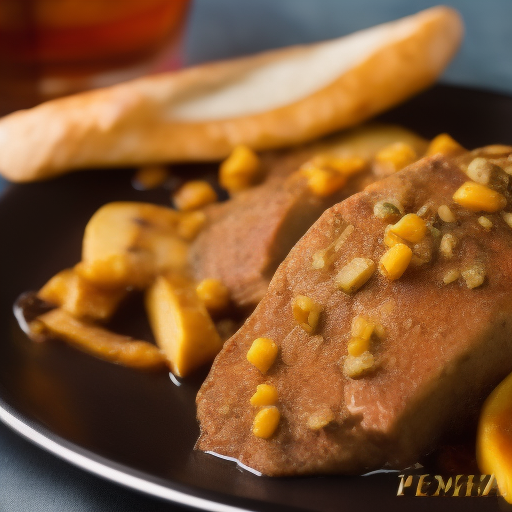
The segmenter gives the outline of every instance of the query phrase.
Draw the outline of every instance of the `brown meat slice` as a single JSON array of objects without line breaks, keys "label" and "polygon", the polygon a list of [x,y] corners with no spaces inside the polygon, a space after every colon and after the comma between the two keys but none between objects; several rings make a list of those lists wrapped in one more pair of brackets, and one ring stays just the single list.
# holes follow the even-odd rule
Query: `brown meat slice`
[{"label": "brown meat slice", "polygon": [[294,174],[288,178],[280,176],[271,177],[264,184],[241,193],[228,202],[215,205],[208,210],[209,225],[197,238],[191,249],[191,261],[195,279],[218,278],[228,287],[233,302],[242,309],[252,309],[262,299],[277,268],[297,241],[327,208],[361,189],[372,181],[371,174],[367,171],[353,179],[340,191],[328,197],[318,197],[310,192],[306,178]]},{"label": "brown meat slice", "polygon": [[290,151],[262,155],[262,165],[268,177],[261,185],[242,192],[227,202],[213,205],[206,209],[208,224],[192,245],[190,258],[195,278],[199,280],[206,278],[218,278],[227,286],[236,305],[244,309],[252,309],[262,298],[277,267],[299,239],[327,208],[365,187],[378,177],[378,171],[368,167],[365,171],[352,178],[342,190],[327,197],[317,197],[309,191],[306,178],[294,174],[302,164],[316,154],[324,153],[344,157],[357,155],[370,160],[380,148],[397,141],[403,141],[409,144],[421,155],[427,145],[425,140],[402,128],[388,125],[369,125]]},{"label": "brown meat slice", "polygon": [[[264,474],[276,476],[321,473],[359,474],[382,467],[405,468],[427,453],[446,430],[472,416],[489,390],[512,369],[512,230],[499,213],[485,214],[494,224],[489,231],[477,222],[482,213],[472,213],[453,203],[452,195],[468,177],[453,163],[439,156],[422,160],[402,171],[373,185],[326,211],[292,250],[273,277],[268,292],[242,328],[224,345],[196,399],[201,430],[197,448],[235,458]],[[372,213],[376,201],[398,199],[409,214],[427,205],[427,216],[440,232],[433,230],[434,235],[453,234],[460,240],[451,259],[438,254],[439,236],[427,235],[433,251],[430,263],[409,267],[400,279],[391,282],[377,271],[358,292],[349,296],[335,288],[334,278],[341,267],[356,257],[370,258],[377,263],[387,248],[382,244],[386,223]],[[354,316],[362,314],[384,326],[384,336],[372,340],[370,350],[375,358],[375,369],[357,380],[347,377],[342,370]],[[271,438],[263,439],[253,436],[252,425],[257,410],[249,402],[258,384],[270,383],[278,389],[279,426]],[[297,294],[305,295],[324,307],[316,335],[309,335],[298,325],[292,315],[291,302]],[[271,337],[279,347],[277,360],[265,376],[247,361],[246,354],[255,337]],[[346,224],[355,228],[341,248],[329,271],[312,269],[312,255],[332,243]],[[483,285],[469,289],[462,278],[445,286],[442,279],[450,269],[468,270],[477,264],[487,272]],[[438,206],[448,204],[457,217],[457,223],[444,223],[436,216]],[[316,417],[332,419],[327,426],[314,430],[307,425]]]}]

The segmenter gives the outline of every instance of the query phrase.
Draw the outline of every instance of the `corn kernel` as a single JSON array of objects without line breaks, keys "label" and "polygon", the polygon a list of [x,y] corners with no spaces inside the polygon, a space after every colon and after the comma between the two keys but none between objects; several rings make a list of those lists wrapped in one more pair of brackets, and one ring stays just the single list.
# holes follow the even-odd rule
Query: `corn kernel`
[{"label": "corn kernel", "polygon": [[313,254],[312,259],[312,268],[317,270],[322,269],[326,269],[329,267],[333,260],[334,255],[334,251],[330,250],[330,248],[326,248],[317,251]]},{"label": "corn kernel", "polygon": [[413,256],[411,260],[411,264],[415,267],[419,267],[431,261],[433,256],[434,248],[434,241],[430,238],[424,238],[423,241],[413,245],[412,249],[413,253]]},{"label": "corn kernel", "polygon": [[351,356],[357,357],[362,355],[365,352],[369,351],[370,343],[370,339],[365,339],[356,337],[352,337],[349,341],[347,348],[348,352]]},{"label": "corn kernel", "polygon": [[467,209],[474,212],[481,211],[492,213],[501,210],[506,206],[507,202],[506,198],[501,194],[481,184],[473,182],[466,182],[457,190],[453,196],[454,201]]},{"label": "corn kernel", "polygon": [[339,237],[326,248],[318,251],[313,254],[312,261],[312,269],[328,269],[335,259],[336,253],[344,244],[348,238],[354,230],[354,225],[348,225],[343,231]]},{"label": "corn kernel", "polygon": [[431,156],[437,154],[449,155],[453,155],[464,152],[466,150],[447,133],[442,133],[433,138],[427,149],[426,156]]},{"label": "corn kernel", "polygon": [[314,302],[313,300],[306,296],[302,295],[297,295],[292,302],[292,311],[295,319],[301,327],[303,329],[309,334],[313,334],[318,325],[319,320],[322,307]]},{"label": "corn kernel", "polygon": [[416,243],[420,242],[424,238],[427,231],[427,226],[424,220],[416,214],[407,214],[396,223],[390,229],[394,234],[409,242]]},{"label": "corn kernel", "polygon": [[345,243],[348,238],[354,231],[354,226],[349,224],[345,228],[341,234],[333,241],[332,245],[335,252],[339,251],[341,248]]},{"label": "corn kernel", "polygon": [[332,422],[335,418],[334,414],[331,409],[327,408],[319,410],[313,413],[308,417],[307,424],[308,428],[312,430],[319,430],[325,427]]},{"label": "corn kernel", "polygon": [[432,208],[432,204],[430,201],[420,207],[416,214],[420,217],[422,217],[427,216]]},{"label": "corn kernel", "polygon": [[387,166],[395,172],[398,171],[414,162],[418,158],[416,152],[411,145],[401,142],[396,142],[380,150],[375,157],[376,161]]},{"label": "corn kernel", "polygon": [[352,322],[351,331],[351,338],[348,344],[348,351],[350,355],[356,357],[361,355],[365,352],[369,350],[370,342],[371,337],[376,327],[374,323],[361,316],[355,316]]},{"label": "corn kernel", "polygon": [[254,419],[252,431],[255,436],[264,439],[270,438],[274,433],[278,426],[280,419],[280,413],[276,406],[269,406],[262,409],[257,413]]},{"label": "corn kernel", "polygon": [[385,228],[383,240],[384,244],[388,247],[392,247],[397,244],[400,243],[404,243],[404,240],[393,232],[392,229],[393,225],[389,225]]},{"label": "corn kernel", "polygon": [[442,236],[440,244],[440,252],[444,257],[449,259],[453,257],[453,251],[457,245],[458,241],[457,237],[452,234],[448,233]]},{"label": "corn kernel", "polygon": [[353,379],[360,377],[366,374],[370,371],[374,369],[375,365],[375,359],[373,355],[369,352],[365,352],[357,357],[350,355],[344,358],[343,363],[343,372],[346,377]]},{"label": "corn kernel", "polygon": [[274,362],[277,356],[278,348],[274,341],[268,338],[256,338],[253,342],[247,354],[247,360],[257,368],[264,375],[270,368]]},{"label": "corn kernel", "polygon": [[468,165],[466,171],[469,178],[478,183],[485,185],[494,190],[503,192],[507,190],[509,182],[509,178],[508,174],[500,165],[496,165],[496,162],[500,162],[504,166],[506,166],[507,160],[500,159],[492,161],[481,157],[476,157]]},{"label": "corn kernel", "polygon": [[387,251],[382,257],[379,263],[379,269],[382,275],[391,280],[395,280],[401,277],[407,268],[412,258],[412,250],[404,244],[396,244]]},{"label": "corn kernel", "polygon": [[246,146],[240,145],[235,148],[227,159],[221,164],[219,174],[219,182],[222,187],[231,192],[236,192],[251,187],[256,182],[259,175],[260,161],[258,157],[251,149]]},{"label": "corn kernel", "polygon": [[274,405],[278,399],[278,394],[277,390],[274,386],[267,384],[261,384],[257,386],[257,390],[253,395],[250,400],[251,405],[258,407]]},{"label": "corn kernel", "polygon": [[489,184],[493,170],[495,166],[490,162],[486,159],[481,157],[477,157],[472,160],[468,165],[466,172],[469,178],[478,183],[485,185]]},{"label": "corn kernel", "polygon": [[325,197],[331,195],[341,189],[345,184],[348,177],[361,171],[365,168],[367,163],[364,159],[357,157],[345,158],[341,158],[328,155],[318,155],[311,160],[305,163],[300,170],[301,174],[308,178],[308,185],[310,189],[316,196]]},{"label": "corn kernel", "polygon": [[200,281],[196,288],[196,291],[199,298],[204,304],[206,308],[209,312],[218,312],[227,308],[230,301],[230,296],[229,291],[225,285],[221,281],[211,278]]},{"label": "corn kernel", "polygon": [[338,288],[339,289],[348,294],[354,293],[366,283],[374,273],[376,267],[374,262],[370,259],[366,258],[354,258],[340,270],[335,279],[335,283]]},{"label": "corn kernel", "polygon": [[489,218],[484,216],[480,216],[478,219],[478,222],[484,229],[489,230],[493,227],[493,223],[492,222]]},{"label": "corn kernel", "polygon": [[195,210],[213,202],[217,201],[217,195],[214,189],[208,182],[200,180],[194,180],[187,182],[178,189],[173,196],[174,204],[178,210],[187,211]]},{"label": "corn kernel", "polygon": [[468,288],[471,289],[478,287],[482,285],[485,279],[486,274],[485,269],[483,265],[479,263],[475,263],[475,264],[461,272],[463,278]]},{"label": "corn kernel", "polygon": [[445,284],[449,284],[459,279],[460,275],[460,271],[456,269],[453,269],[446,272],[443,278],[443,283]]},{"label": "corn kernel", "polygon": [[359,338],[366,340],[369,340],[371,337],[375,328],[375,323],[368,320],[364,317],[359,315],[353,318],[351,329],[351,333],[352,337]]},{"label": "corn kernel", "polygon": [[306,163],[304,167],[312,166],[336,171],[347,177],[361,172],[367,165],[367,161],[360,157],[338,157],[330,155],[317,155],[312,159],[311,163]]},{"label": "corn kernel", "polygon": [[508,226],[512,228],[512,213],[508,212],[501,212],[501,215],[503,219]]},{"label": "corn kernel", "polygon": [[438,215],[442,221],[448,223],[452,223],[456,221],[457,220],[455,216],[451,210],[447,205],[441,205],[438,209]]},{"label": "corn kernel", "polygon": [[177,234],[182,238],[188,241],[193,240],[198,234],[203,227],[206,221],[206,216],[204,212],[200,211],[193,211],[191,212],[183,213],[181,218],[177,226]]},{"label": "corn kernel", "polygon": [[147,190],[156,188],[161,185],[167,180],[169,173],[167,169],[162,166],[153,165],[151,166],[141,167],[135,174],[132,180],[133,187],[139,190]]},{"label": "corn kernel", "polygon": [[328,269],[334,260],[335,253],[331,246],[326,248],[319,250],[314,253],[312,257],[312,268],[317,270],[322,269]]},{"label": "corn kernel", "polygon": [[340,190],[346,183],[347,179],[344,175],[337,171],[318,167],[310,167],[300,172],[307,177],[309,188],[313,194],[319,197],[327,197]]}]

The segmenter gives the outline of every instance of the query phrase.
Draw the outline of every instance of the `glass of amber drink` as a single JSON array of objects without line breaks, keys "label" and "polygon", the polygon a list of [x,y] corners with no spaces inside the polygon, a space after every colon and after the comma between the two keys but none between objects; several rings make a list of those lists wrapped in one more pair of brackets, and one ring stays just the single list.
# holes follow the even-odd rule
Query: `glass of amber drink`
[{"label": "glass of amber drink", "polygon": [[0,0],[0,91],[2,112],[34,104],[47,99],[92,88],[105,86],[146,74],[180,67],[180,43],[190,0]]}]

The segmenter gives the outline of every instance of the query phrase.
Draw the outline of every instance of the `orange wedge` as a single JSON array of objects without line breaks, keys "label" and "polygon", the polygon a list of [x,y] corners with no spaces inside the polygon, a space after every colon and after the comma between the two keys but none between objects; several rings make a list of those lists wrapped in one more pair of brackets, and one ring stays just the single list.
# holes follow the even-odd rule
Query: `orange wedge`
[{"label": "orange wedge", "polygon": [[477,459],[480,470],[484,474],[494,474],[500,492],[508,503],[512,503],[512,373],[497,386],[484,403],[480,417],[477,436]]}]

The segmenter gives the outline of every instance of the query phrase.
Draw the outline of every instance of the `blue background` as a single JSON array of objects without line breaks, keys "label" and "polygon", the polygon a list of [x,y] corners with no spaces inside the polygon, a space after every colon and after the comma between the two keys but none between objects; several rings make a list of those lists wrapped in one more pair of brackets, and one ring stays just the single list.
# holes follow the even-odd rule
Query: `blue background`
[{"label": "blue background", "polygon": [[[195,0],[185,40],[185,58],[188,65],[229,56],[241,55],[285,45],[310,42],[336,37],[421,10],[436,4],[425,0],[359,0],[355,2],[336,0]],[[139,511],[182,510],[184,509],[145,497],[81,471],[35,447],[0,425],[0,511],[32,512]],[[466,25],[466,37],[460,52],[443,77],[441,81],[504,92],[512,94],[512,0],[455,0],[446,3],[460,10]]]},{"label": "blue background", "polygon": [[[265,49],[337,37],[381,23],[405,16],[439,4],[428,0],[359,0],[355,1],[325,0],[198,0],[195,5],[186,42],[187,63],[191,64],[236,55],[243,55]],[[512,0],[452,0],[444,3],[457,9],[462,15],[466,28],[466,36],[460,51],[443,77],[442,81],[512,93]]]}]

